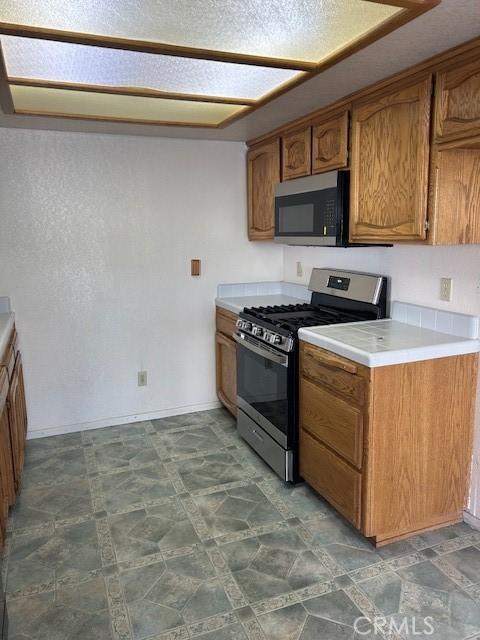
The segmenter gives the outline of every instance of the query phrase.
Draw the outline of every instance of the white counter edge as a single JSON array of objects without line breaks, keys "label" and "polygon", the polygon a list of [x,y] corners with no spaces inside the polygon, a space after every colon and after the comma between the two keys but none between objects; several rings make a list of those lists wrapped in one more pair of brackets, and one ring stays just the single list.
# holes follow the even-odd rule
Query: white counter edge
[{"label": "white counter edge", "polygon": [[221,298],[217,297],[215,300],[215,305],[231,312],[238,315],[242,310],[243,312],[243,307],[241,308],[233,302],[226,298]]},{"label": "white counter edge", "polygon": [[15,319],[15,315],[12,311],[1,315],[9,316],[7,322],[2,327],[0,333],[0,354],[2,354],[7,346],[9,337],[10,337],[11,331],[14,325]]},{"label": "white counter edge", "polygon": [[328,337],[319,335],[307,329],[299,329],[299,336],[300,340],[325,349],[371,368],[440,358],[480,352],[480,340],[465,339],[443,344],[407,349],[387,351],[371,354]]}]

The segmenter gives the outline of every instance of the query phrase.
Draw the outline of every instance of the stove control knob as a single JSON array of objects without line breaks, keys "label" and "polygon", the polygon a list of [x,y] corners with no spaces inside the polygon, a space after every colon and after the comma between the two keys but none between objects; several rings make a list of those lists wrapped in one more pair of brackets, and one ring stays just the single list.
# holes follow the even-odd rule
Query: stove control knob
[{"label": "stove control knob", "polygon": [[273,344],[278,345],[280,345],[282,343],[282,339],[280,335],[274,335],[273,338]]},{"label": "stove control knob", "polygon": [[247,321],[245,321],[243,325],[243,329],[247,331],[251,331],[252,329],[252,323]]},{"label": "stove control knob", "polygon": [[254,335],[258,337],[262,337],[264,332],[263,328],[256,326],[253,330]]},{"label": "stove control knob", "polygon": [[243,320],[239,319],[238,319],[236,323],[236,327],[240,329],[243,329],[245,324]]}]

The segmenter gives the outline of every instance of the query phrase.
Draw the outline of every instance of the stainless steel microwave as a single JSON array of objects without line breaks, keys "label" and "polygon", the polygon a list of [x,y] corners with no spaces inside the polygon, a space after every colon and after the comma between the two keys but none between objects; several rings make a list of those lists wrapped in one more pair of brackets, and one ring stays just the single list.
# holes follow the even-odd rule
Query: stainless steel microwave
[{"label": "stainless steel microwave", "polygon": [[349,171],[334,171],[326,173],[284,182],[277,185],[275,192],[275,242],[294,245],[344,246],[354,246],[348,241],[349,201]]}]

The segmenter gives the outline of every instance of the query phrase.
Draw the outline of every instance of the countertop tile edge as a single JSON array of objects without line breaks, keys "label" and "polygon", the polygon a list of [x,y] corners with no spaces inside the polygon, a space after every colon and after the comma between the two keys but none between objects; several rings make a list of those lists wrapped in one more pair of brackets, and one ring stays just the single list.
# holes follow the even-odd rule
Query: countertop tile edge
[{"label": "countertop tile edge", "polygon": [[371,368],[440,358],[458,355],[464,355],[480,352],[480,340],[467,339],[450,343],[400,350],[394,350],[370,354],[357,348],[324,336],[312,333],[307,329],[299,329],[299,339],[342,356]]}]

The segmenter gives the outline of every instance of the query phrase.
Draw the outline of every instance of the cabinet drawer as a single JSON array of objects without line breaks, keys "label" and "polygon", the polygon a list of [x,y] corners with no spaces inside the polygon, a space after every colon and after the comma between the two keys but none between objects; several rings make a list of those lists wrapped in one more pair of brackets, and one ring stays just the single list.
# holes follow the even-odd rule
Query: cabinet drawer
[{"label": "cabinet drawer", "polygon": [[314,384],[305,378],[301,378],[300,385],[300,426],[333,449],[360,469],[362,465],[363,433],[363,415],[361,411],[332,394],[324,388]]},{"label": "cabinet drawer", "polygon": [[235,330],[236,323],[238,316],[230,311],[217,307],[216,312],[216,328],[218,332],[222,333],[228,337],[231,337]]},{"label": "cabinet drawer", "polygon": [[336,392],[349,401],[359,405],[364,404],[367,384],[364,376],[368,375],[368,370],[358,364],[319,348],[301,342],[300,363],[301,375]]},{"label": "cabinet drawer", "polygon": [[300,434],[300,474],[313,488],[329,502],[348,520],[356,527],[360,528],[361,506],[361,474],[351,468],[348,464],[301,429]]}]

